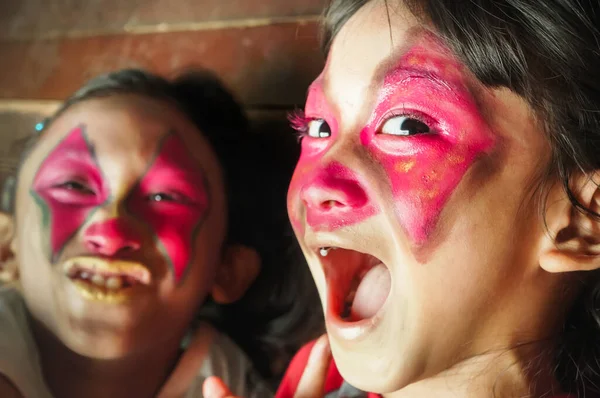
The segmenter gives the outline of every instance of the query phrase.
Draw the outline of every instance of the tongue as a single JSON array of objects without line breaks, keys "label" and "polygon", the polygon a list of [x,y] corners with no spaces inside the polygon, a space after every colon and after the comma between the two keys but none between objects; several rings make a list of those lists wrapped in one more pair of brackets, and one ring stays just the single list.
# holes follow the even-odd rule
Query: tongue
[{"label": "tongue", "polygon": [[366,319],[374,316],[384,304],[390,290],[391,280],[389,272],[386,266],[380,264],[369,270],[360,283],[356,291],[352,307],[352,318],[359,319]]}]

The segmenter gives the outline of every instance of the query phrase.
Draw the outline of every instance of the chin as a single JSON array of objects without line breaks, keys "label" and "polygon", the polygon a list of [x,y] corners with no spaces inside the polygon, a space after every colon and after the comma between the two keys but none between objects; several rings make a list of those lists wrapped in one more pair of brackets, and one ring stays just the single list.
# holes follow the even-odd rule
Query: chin
[{"label": "chin", "polygon": [[72,327],[67,330],[63,330],[58,335],[63,344],[72,351],[79,355],[90,358],[102,360],[111,360],[125,357],[136,351],[143,342],[139,338],[134,338],[133,334],[128,333],[121,329],[112,330],[99,325],[96,327],[78,328]]},{"label": "chin", "polygon": [[[383,344],[369,348],[356,347],[354,351],[346,346],[338,347],[335,341],[331,341],[332,350],[338,370],[344,379],[353,386],[363,391],[380,394],[395,392],[417,381],[420,377],[419,369],[423,369],[421,364],[414,361],[401,360],[410,356],[400,347],[383,349],[383,347],[390,347]],[[391,353],[398,353],[392,357]]]}]

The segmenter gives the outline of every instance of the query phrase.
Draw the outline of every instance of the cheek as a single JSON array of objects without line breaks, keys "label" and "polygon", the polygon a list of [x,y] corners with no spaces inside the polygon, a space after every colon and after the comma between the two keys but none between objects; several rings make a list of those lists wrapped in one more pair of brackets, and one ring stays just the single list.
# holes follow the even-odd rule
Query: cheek
[{"label": "cheek", "polygon": [[[34,179],[30,193],[41,211],[43,229],[48,231],[50,244],[50,255],[51,263],[55,261],[70,238],[77,233],[93,213],[108,198],[108,192],[100,188],[94,196],[84,196],[77,193],[53,187],[57,182],[61,182],[60,178],[66,169],[80,176],[87,176],[92,180],[100,181],[102,174],[90,148],[83,128],[76,128],[63,139],[58,145],[47,157],[41,165]],[[63,155],[66,150],[76,151],[82,157],[76,162],[72,162]]]},{"label": "cheek", "polygon": [[[493,146],[493,139],[488,127],[478,118],[466,118],[454,127],[460,134],[450,138],[439,135],[419,136],[404,138],[413,142],[408,144],[411,150],[399,155],[391,150],[394,138],[386,142],[379,142],[372,150],[372,154],[382,165],[389,180],[392,192],[396,217],[403,228],[415,245],[420,246],[426,242],[434,230],[438,219],[446,203],[474,162]],[[464,121],[472,123],[465,125]]]},{"label": "cheek", "polygon": [[379,159],[385,170],[391,185],[395,208],[395,212],[400,223],[416,245],[420,245],[424,243],[431,233],[447,199],[452,193],[465,173],[473,159],[473,155],[463,148],[441,145],[427,153],[400,158],[390,155],[379,155]]},{"label": "cheek", "polygon": [[[132,192],[127,203],[127,208],[129,212],[148,225],[154,234],[158,247],[169,264],[178,283],[185,275],[193,259],[193,254],[199,230],[203,224],[209,208],[208,191],[203,175],[199,167],[190,155],[182,141],[175,135],[169,135],[161,145],[153,162]],[[193,190],[194,204],[188,204],[165,201],[154,202],[147,198],[154,193],[162,192],[160,188],[172,186],[173,182],[168,181],[172,176],[164,171],[173,168],[173,165],[185,165],[188,170],[194,170],[198,172],[193,176],[194,184]]]},{"label": "cheek", "polygon": [[140,195],[133,195],[128,204],[129,211],[139,219],[144,221],[154,233],[159,249],[167,260],[174,274],[176,281],[180,281],[184,276],[191,262],[197,235],[205,215],[205,211],[177,205],[150,203]]}]

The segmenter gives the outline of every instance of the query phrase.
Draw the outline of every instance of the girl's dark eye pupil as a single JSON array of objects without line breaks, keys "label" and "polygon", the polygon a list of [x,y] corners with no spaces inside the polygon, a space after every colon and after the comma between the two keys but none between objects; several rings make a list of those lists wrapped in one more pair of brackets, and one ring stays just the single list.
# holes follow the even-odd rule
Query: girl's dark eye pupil
[{"label": "girl's dark eye pupil", "polygon": [[330,126],[329,126],[327,122],[322,122],[319,128],[319,134],[324,133],[330,134],[331,132]]},{"label": "girl's dark eye pupil", "polygon": [[414,134],[425,133],[431,132],[430,131],[429,127],[424,123],[416,119],[408,118],[402,123],[401,127],[402,131],[407,131],[410,135]]}]

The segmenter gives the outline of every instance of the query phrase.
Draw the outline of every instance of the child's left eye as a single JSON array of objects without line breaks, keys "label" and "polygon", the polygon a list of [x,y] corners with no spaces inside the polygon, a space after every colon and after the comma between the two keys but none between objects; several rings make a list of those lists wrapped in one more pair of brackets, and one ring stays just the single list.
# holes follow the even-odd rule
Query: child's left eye
[{"label": "child's left eye", "polygon": [[411,116],[395,116],[385,121],[379,133],[384,134],[400,136],[409,136],[428,133],[431,131],[430,127],[425,123]]},{"label": "child's left eye", "polygon": [[186,203],[188,202],[186,198],[182,195],[175,193],[154,193],[148,196],[148,200],[154,202],[163,202],[182,203]]}]

